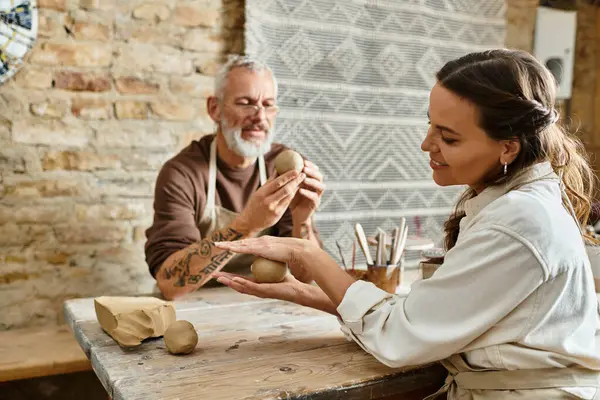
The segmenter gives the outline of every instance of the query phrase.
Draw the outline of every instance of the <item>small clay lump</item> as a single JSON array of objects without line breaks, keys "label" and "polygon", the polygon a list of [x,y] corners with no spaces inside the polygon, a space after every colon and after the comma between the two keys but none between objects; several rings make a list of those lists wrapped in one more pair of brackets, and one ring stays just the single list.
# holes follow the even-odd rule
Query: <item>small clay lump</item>
[{"label": "small clay lump", "polygon": [[169,352],[173,354],[189,354],[194,350],[198,342],[198,336],[193,326],[190,322],[183,320],[179,320],[174,322],[169,326],[164,335],[164,342]]},{"label": "small clay lump", "polygon": [[304,161],[301,155],[296,152],[292,150],[285,150],[278,155],[275,160],[275,168],[279,176],[293,169],[299,172],[301,172],[304,167]]},{"label": "small clay lump", "polygon": [[277,283],[283,281],[287,273],[287,267],[285,263],[270,260],[258,257],[254,262],[251,267],[251,271],[257,283]]}]

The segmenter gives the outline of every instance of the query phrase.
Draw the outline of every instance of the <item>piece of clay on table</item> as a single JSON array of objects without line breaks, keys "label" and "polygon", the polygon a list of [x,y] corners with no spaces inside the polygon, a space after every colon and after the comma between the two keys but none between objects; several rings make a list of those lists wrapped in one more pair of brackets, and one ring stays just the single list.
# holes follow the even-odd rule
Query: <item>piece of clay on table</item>
[{"label": "piece of clay on table", "polygon": [[115,340],[121,347],[134,347],[140,345],[142,341],[148,338],[162,336],[166,330],[176,319],[175,307],[170,303],[154,297],[137,297],[104,296],[93,299],[97,318],[103,330]]},{"label": "piece of clay on table", "polygon": [[164,335],[164,342],[169,352],[173,354],[189,354],[194,350],[198,342],[198,336],[193,325],[189,322],[185,320],[179,320],[171,324],[166,331]]}]

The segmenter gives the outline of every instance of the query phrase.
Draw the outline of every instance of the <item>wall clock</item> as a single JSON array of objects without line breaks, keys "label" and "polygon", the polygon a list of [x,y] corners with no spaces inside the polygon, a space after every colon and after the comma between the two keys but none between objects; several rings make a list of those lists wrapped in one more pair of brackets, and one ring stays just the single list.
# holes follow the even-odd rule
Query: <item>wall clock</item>
[{"label": "wall clock", "polygon": [[36,0],[0,0],[0,85],[7,81],[18,69],[23,63],[24,57],[32,48],[37,36],[38,21],[38,17]]}]

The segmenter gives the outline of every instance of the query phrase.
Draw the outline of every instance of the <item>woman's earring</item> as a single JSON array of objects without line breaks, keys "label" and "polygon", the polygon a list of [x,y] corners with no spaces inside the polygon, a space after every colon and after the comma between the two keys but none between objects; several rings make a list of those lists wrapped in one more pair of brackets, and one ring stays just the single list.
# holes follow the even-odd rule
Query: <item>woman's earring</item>
[{"label": "woman's earring", "polygon": [[507,174],[507,162],[505,162],[504,165],[504,172],[503,170],[505,177]]}]

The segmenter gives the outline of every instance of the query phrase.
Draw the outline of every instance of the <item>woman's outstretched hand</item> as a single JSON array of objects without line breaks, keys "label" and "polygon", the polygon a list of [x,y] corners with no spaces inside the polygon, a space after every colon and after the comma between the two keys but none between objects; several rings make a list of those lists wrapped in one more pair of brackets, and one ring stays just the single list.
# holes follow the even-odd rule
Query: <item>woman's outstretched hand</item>
[{"label": "woman's outstretched hand", "polygon": [[224,250],[228,250],[236,253],[249,254],[280,262],[287,263],[291,273],[300,280],[305,281],[304,277],[312,275],[310,269],[314,268],[316,257],[323,251],[319,247],[310,241],[302,239],[285,237],[286,238],[267,236],[261,237],[229,242],[219,242],[215,243],[216,247]]},{"label": "woman's outstretched hand", "polygon": [[302,288],[303,283],[300,282],[291,275],[288,274],[282,282],[276,283],[257,283],[251,278],[225,272],[219,272],[214,275],[217,279],[217,281],[235,290],[240,293],[246,294],[262,298],[269,298],[283,300],[293,302],[297,302]]},{"label": "woman's outstretched hand", "polygon": [[[299,297],[303,300],[289,300],[297,303],[320,309],[327,308],[327,312],[335,313],[336,308],[341,302],[347,290],[356,280],[340,268],[335,261],[322,249],[308,240],[293,238],[286,238],[266,236],[230,242],[216,242],[215,247],[237,253],[250,254],[276,261],[287,263],[291,273],[296,278],[302,280],[302,277],[313,277],[318,287],[307,285],[297,281],[299,286],[292,285],[292,288],[300,287],[309,291],[309,295],[303,294]],[[260,290],[255,286],[264,284],[257,284],[250,281],[237,284],[244,285],[244,290]],[[273,290],[273,287],[268,287],[257,293],[271,297],[270,295],[284,295],[277,286],[277,292],[267,292],[271,294],[267,295],[264,290]],[[318,300],[319,306],[315,307],[313,299],[315,296]],[[289,294],[290,289],[286,288],[285,295]],[[317,288],[318,292],[313,290],[307,288]],[[283,283],[269,285],[283,285],[287,281]],[[311,299],[306,302],[307,297]]]},{"label": "woman's outstretched hand", "polygon": [[219,272],[215,274],[217,281],[233,289],[240,293],[251,295],[262,298],[269,298],[292,302],[300,305],[309,307],[335,315],[337,315],[336,307],[319,287],[301,282],[289,274],[285,278],[281,283],[257,283],[251,278],[224,272]]}]

